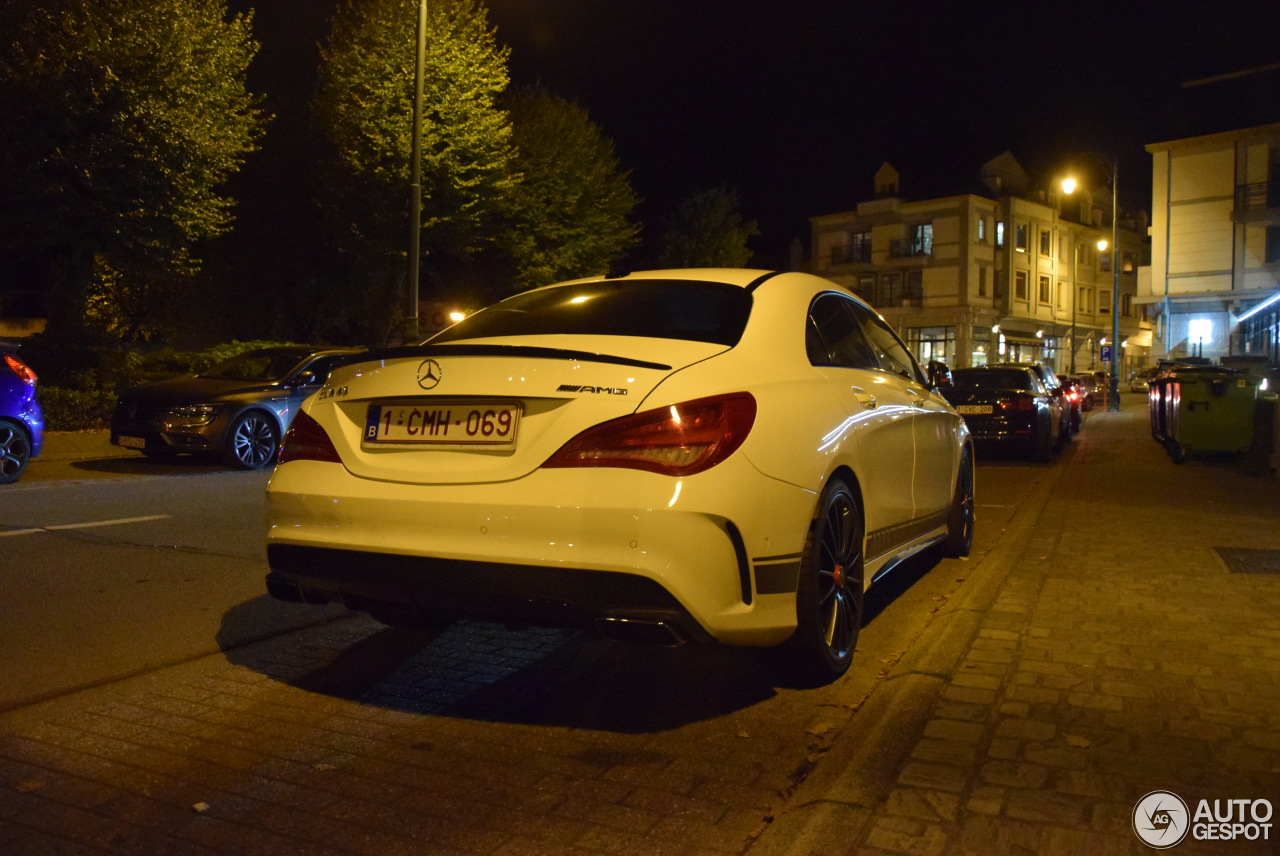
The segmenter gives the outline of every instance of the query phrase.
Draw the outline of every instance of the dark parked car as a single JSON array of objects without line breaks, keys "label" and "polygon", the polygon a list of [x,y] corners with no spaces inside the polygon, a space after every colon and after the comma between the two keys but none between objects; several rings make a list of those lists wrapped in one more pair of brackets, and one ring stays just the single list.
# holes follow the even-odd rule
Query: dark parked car
[{"label": "dark parked car", "polygon": [[1070,417],[1072,433],[1078,433],[1082,425],[1082,412],[1086,409],[1085,402],[1086,396],[1079,381],[1073,378],[1059,374],[1058,379],[1066,399],[1070,405]]},{"label": "dark parked car", "polygon": [[119,396],[111,421],[111,443],[152,456],[169,456],[181,453],[220,453],[228,465],[253,470],[274,463],[281,439],[304,399],[322,387],[334,365],[362,351],[354,349],[321,349],[305,347],[280,347],[247,351],[192,377],[157,382],[129,389]]},{"label": "dark parked car", "polygon": [[963,417],[976,441],[993,447],[1012,446],[1030,452],[1036,460],[1046,461],[1069,439],[1064,416],[1064,398],[1050,391],[1032,366],[1012,364],[953,369],[951,386],[942,388],[941,392]]},{"label": "dark parked car", "polygon": [[1079,402],[1071,402],[1066,391],[1051,365],[1041,362],[1025,364],[1035,373],[1049,393],[1060,400],[1063,436],[1063,442],[1068,442],[1078,428],[1080,423]]},{"label": "dark parked car", "polygon": [[17,346],[0,342],[0,484],[8,484],[17,481],[25,469],[30,459],[39,455],[42,445],[44,421],[36,390],[37,374],[16,357]]},{"label": "dark parked car", "polygon": [[1082,409],[1086,411],[1091,411],[1096,405],[1099,392],[1096,379],[1092,374],[1073,375],[1071,379],[1075,381],[1082,395]]}]

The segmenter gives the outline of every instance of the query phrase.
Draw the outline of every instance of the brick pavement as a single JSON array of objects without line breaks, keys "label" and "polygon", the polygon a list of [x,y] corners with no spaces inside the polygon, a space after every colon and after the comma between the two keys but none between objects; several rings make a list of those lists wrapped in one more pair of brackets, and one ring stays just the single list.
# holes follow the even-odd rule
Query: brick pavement
[{"label": "brick pavement", "polygon": [[[940,689],[888,787],[861,806],[860,820],[845,824],[843,841],[822,838],[825,852],[919,854],[1094,854],[1150,852],[1130,827],[1136,801],[1153,790],[1171,790],[1196,811],[1199,799],[1265,799],[1280,807],[1280,574],[1232,573],[1214,547],[1280,549],[1280,483],[1271,476],[1249,476],[1230,461],[1194,460],[1175,466],[1149,436],[1142,399],[1127,398],[1121,413],[1093,413],[1028,542],[953,668],[940,676]],[[1275,817],[1268,840],[1196,841],[1190,835],[1173,851],[1205,854],[1280,853],[1280,817]],[[768,852],[818,852],[808,845]]]}]

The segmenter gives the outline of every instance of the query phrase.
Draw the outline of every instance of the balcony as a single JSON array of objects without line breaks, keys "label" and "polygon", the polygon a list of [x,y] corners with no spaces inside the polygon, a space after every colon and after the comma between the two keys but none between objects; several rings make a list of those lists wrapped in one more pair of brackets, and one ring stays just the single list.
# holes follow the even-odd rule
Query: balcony
[{"label": "balcony", "polygon": [[1239,223],[1247,223],[1280,225],[1280,178],[1269,181],[1236,186],[1234,208],[1232,214],[1233,221]]},{"label": "balcony", "polygon": [[894,240],[890,242],[890,258],[897,259],[904,258],[927,257],[932,256],[932,238],[911,238]]},{"label": "balcony", "polygon": [[830,263],[834,265],[844,264],[867,263],[872,262],[871,246],[869,242],[862,242],[832,247],[830,253]]}]

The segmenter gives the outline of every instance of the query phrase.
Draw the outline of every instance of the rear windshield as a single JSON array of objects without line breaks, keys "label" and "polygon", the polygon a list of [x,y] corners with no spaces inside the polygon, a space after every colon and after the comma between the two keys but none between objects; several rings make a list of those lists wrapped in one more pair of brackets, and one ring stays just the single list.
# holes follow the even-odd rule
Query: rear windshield
[{"label": "rear windshield", "polygon": [[662,280],[619,280],[564,286],[520,294],[489,307],[452,326],[429,340],[432,344],[467,339],[558,334],[645,337],[695,341],[731,346],[739,342],[753,303],[749,292],[738,286],[702,281]]},{"label": "rear windshield", "polygon": [[1030,371],[1015,369],[989,369],[971,370],[957,369],[952,371],[952,381],[954,386],[958,388],[1002,389],[1035,389],[1037,385]]}]

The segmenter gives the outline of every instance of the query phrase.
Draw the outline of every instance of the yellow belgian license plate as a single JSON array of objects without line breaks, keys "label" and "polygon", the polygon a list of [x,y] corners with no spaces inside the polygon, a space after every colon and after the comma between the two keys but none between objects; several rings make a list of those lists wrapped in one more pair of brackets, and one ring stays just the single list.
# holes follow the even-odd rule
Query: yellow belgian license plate
[{"label": "yellow belgian license plate", "polygon": [[515,447],[522,405],[516,401],[484,400],[433,400],[429,401],[376,403],[369,405],[363,439],[364,445],[397,444],[445,445],[451,446],[468,445],[502,449]]},{"label": "yellow belgian license plate", "polygon": [[957,414],[966,415],[992,414],[993,410],[991,405],[961,405],[956,407]]}]

